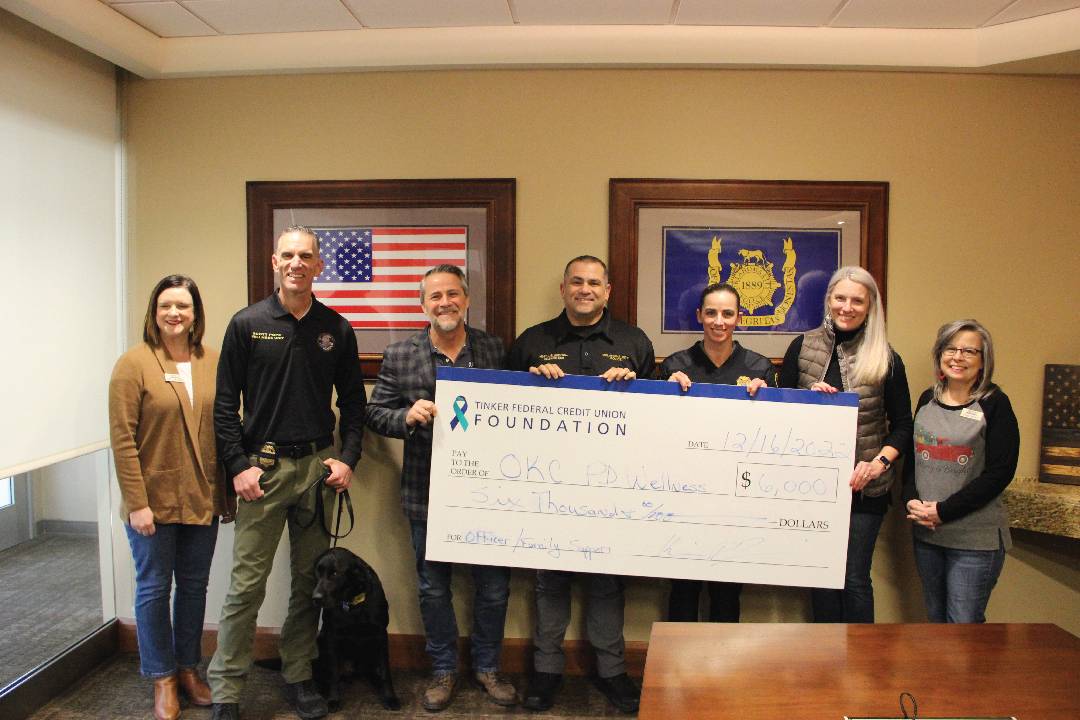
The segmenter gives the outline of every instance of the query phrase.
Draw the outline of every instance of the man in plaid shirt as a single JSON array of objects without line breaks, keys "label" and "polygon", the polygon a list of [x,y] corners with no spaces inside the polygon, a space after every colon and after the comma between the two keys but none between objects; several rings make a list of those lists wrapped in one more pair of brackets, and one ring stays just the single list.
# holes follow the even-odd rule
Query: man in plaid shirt
[{"label": "man in plaid shirt", "polygon": [[[426,634],[426,649],[433,663],[433,677],[423,696],[423,706],[430,711],[444,710],[451,702],[457,681],[457,651],[458,629],[451,596],[451,563],[426,561],[425,555],[432,441],[432,421],[435,416],[435,366],[504,369],[505,352],[502,340],[465,324],[465,316],[469,303],[467,279],[460,268],[453,265],[438,265],[427,272],[420,284],[420,301],[431,325],[410,338],[387,346],[376,386],[366,408],[366,424],[384,436],[405,439],[401,486],[401,505],[409,520],[419,582],[420,608]],[[497,705],[512,706],[518,702],[516,689],[497,672],[509,594],[510,568],[471,565],[475,587],[474,618],[471,640],[474,679]]]}]

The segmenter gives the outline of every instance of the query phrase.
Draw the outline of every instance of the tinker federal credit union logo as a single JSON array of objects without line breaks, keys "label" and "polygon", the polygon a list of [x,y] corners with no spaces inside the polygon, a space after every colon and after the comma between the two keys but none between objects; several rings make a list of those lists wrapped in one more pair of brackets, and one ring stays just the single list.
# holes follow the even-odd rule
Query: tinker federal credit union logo
[{"label": "tinker federal credit union logo", "polygon": [[454,416],[450,422],[450,426],[451,432],[460,426],[463,432],[468,430],[469,426],[469,422],[465,414],[468,409],[468,400],[462,395],[458,395],[455,399],[453,405]]},{"label": "tinker federal credit union logo", "polygon": [[471,418],[465,414],[470,411],[470,403],[464,395],[457,395],[452,404],[453,417],[449,421],[451,433],[459,428],[465,433],[471,426],[474,430],[487,429],[608,435],[619,437],[628,435],[628,414],[626,410],[610,408],[589,408],[567,405],[545,405],[532,403],[477,400],[474,404]]}]

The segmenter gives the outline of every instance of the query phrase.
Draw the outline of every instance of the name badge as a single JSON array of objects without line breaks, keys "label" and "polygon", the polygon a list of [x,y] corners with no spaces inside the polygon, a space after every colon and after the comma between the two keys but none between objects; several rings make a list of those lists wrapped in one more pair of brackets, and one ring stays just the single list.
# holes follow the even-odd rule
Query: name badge
[{"label": "name badge", "polygon": [[965,418],[976,421],[981,421],[985,414],[980,410],[970,407],[968,407],[961,410],[960,415]]},{"label": "name badge", "polygon": [[185,381],[182,375],[173,373],[165,373],[164,378],[166,382],[171,383],[175,382],[182,383]]}]

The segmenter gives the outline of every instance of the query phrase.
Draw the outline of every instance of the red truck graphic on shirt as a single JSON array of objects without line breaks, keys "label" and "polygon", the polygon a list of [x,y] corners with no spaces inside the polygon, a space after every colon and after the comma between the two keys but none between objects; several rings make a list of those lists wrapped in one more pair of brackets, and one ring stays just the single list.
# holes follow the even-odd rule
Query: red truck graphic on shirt
[{"label": "red truck graphic on shirt", "polygon": [[932,433],[915,432],[915,445],[916,453],[924,460],[940,460],[958,463],[960,465],[965,465],[972,459],[973,449],[969,446],[949,444],[949,438],[938,436]]}]

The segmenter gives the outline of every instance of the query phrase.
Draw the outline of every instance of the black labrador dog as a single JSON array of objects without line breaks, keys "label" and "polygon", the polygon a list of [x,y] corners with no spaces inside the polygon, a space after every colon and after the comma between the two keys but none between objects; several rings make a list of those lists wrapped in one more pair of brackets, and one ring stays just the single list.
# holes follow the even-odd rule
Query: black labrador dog
[{"label": "black labrador dog", "polygon": [[363,560],[347,549],[336,547],[328,550],[316,560],[315,568],[317,581],[312,600],[322,609],[322,623],[317,642],[319,655],[313,664],[313,674],[332,712],[341,706],[341,682],[343,677],[366,675],[373,684],[385,709],[398,710],[402,706],[393,688],[389,665],[388,639],[389,609],[382,585],[375,571]]}]

